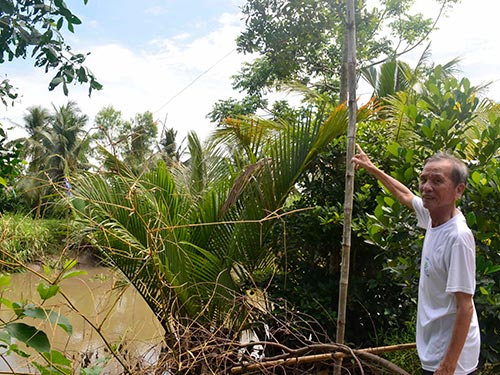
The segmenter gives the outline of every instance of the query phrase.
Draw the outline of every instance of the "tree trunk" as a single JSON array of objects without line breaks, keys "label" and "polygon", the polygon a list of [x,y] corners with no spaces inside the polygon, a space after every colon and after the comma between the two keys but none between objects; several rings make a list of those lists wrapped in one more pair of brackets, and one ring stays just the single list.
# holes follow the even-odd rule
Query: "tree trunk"
[{"label": "tree trunk", "polygon": [[[352,214],[354,183],[354,166],[351,162],[355,150],[356,122],[357,107],[356,98],[356,46],[355,9],[354,0],[346,0],[347,4],[346,40],[347,66],[348,100],[348,124],[347,141],[345,195],[344,204],[344,220],[342,250],[341,274],[339,286],[338,315],[337,323],[336,342],[340,344],[344,344],[344,339],[346,319],[346,311],[350,261]],[[340,358],[335,369],[335,375],[341,375],[342,361]]]}]

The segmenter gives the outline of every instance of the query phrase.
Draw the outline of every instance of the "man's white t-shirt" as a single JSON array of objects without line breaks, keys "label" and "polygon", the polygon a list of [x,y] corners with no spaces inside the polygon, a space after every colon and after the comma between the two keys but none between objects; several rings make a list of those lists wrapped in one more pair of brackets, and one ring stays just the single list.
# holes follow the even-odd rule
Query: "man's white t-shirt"
[{"label": "man's white t-shirt", "polygon": [[[424,208],[421,198],[415,197],[413,201],[413,206],[417,215],[418,225],[426,230],[422,253],[419,286],[416,337],[417,349],[424,370],[435,372],[446,352],[451,339],[456,313],[455,291],[475,295],[475,243],[472,233],[468,227],[464,216],[461,212],[445,223],[437,227],[432,227],[428,210]],[[477,369],[480,347],[480,333],[475,306],[467,338],[456,368],[455,375],[466,375]]]}]

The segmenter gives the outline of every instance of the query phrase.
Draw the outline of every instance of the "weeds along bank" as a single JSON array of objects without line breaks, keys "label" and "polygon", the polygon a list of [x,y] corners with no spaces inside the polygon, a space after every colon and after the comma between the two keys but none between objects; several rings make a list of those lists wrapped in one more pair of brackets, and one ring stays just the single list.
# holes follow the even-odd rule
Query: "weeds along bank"
[{"label": "weeds along bank", "polygon": [[18,266],[28,263],[50,264],[59,258],[65,256],[69,258],[69,251],[74,249],[75,245],[70,242],[74,231],[74,223],[67,220],[53,219],[33,219],[29,215],[15,214],[2,214],[0,217],[0,228],[2,228],[0,235],[0,267],[3,269],[14,269]]}]

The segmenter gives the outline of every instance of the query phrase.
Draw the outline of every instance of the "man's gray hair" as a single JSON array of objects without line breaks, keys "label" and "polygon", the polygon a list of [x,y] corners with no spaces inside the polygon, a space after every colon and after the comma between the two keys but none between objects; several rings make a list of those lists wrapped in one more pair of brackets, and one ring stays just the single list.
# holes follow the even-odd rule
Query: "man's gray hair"
[{"label": "man's gray hair", "polygon": [[430,162],[433,162],[446,160],[450,161],[453,165],[451,175],[452,180],[456,187],[461,183],[467,184],[467,180],[469,175],[469,171],[468,168],[464,162],[453,155],[445,152],[438,152],[430,157],[425,161],[424,165]]}]

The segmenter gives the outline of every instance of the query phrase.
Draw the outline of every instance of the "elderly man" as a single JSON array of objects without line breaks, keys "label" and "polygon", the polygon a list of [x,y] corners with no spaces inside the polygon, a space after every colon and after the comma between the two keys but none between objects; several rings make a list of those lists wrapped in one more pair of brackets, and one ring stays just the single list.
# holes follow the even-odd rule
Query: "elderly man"
[{"label": "elderly man", "polygon": [[468,170],[464,163],[450,154],[442,153],[435,154],[426,161],[420,177],[420,189],[421,197],[416,196],[404,185],[375,166],[358,145],[358,153],[351,159],[357,168],[361,167],[380,181],[402,204],[415,211],[418,221],[418,225],[426,230],[421,260],[418,300],[416,335],[417,349],[422,365],[424,375],[465,375],[474,374],[478,363],[480,344],[479,326],[473,300],[475,289],[475,242],[471,231],[468,227],[464,216],[456,207],[455,203],[463,195],[468,175]]}]

